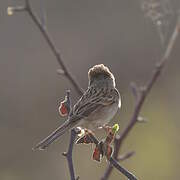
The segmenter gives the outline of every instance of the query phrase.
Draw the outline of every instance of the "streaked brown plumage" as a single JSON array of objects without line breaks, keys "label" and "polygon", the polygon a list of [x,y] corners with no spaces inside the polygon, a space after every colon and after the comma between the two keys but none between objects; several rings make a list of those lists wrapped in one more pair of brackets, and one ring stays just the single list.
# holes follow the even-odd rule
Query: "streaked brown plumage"
[{"label": "streaked brown plumage", "polygon": [[64,124],[59,127],[46,138],[36,145],[33,149],[38,149],[42,150],[49,146],[52,142],[62,135],[69,129],[79,126],[93,130],[108,123],[113,117],[116,113],[118,109],[121,105],[120,95],[118,91],[115,87],[115,79],[113,75],[105,65],[101,64],[100,65],[96,65],[90,69],[88,73],[89,83],[88,89],[84,93],[82,97],[77,101],[72,110],[70,117],[66,120]]}]

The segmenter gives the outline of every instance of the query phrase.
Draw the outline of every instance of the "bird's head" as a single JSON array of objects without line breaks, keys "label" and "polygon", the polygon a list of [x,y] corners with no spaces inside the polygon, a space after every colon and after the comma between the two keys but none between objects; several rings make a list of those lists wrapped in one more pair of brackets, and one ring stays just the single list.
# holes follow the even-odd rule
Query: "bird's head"
[{"label": "bird's head", "polygon": [[100,65],[96,65],[89,69],[88,75],[89,81],[89,86],[93,85],[104,86],[115,87],[115,80],[114,75],[110,72],[109,68],[103,65],[104,64],[98,64]]}]

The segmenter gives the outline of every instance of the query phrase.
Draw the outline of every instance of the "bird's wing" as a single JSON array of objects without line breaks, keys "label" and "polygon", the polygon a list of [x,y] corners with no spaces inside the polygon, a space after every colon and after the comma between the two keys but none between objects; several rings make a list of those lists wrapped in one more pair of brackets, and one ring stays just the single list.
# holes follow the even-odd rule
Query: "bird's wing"
[{"label": "bird's wing", "polygon": [[84,94],[75,105],[73,109],[73,115],[78,116],[86,117],[90,115],[92,113],[99,108],[104,107],[102,106],[107,106],[113,103],[119,98],[115,97],[120,95],[116,89],[108,89],[102,88],[97,91],[94,87],[91,87],[87,89],[87,90]]}]

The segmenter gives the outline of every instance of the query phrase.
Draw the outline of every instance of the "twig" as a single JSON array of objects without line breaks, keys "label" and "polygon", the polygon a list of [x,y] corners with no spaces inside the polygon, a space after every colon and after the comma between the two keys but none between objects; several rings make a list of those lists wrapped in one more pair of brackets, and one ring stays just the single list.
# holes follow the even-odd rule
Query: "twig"
[{"label": "twig", "polygon": [[[83,90],[82,89],[76,81],[75,79],[68,69],[65,65],[61,57],[60,52],[59,53],[52,39],[47,31],[47,30],[41,22],[39,18],[36,16],[31,7],[29,0],[25,0],[25,6],[10,7],[7,9],[8,15],[12,15],[14,11],[15,12],[27,12],[30,17],[35,24],[38,28],[39,29],[50,48],[52,52],[53,53],[62,69],[57,71],[62,73],[60,74],[63,75],[67,77],[72,84],[79,95],[81,95],[83,94]],[[67,153],[63,153],[63,155],[67,158],[69,170],[70,172],[71,180],[75,180],[79,179],[79,177],[75,178],[74,168],[73,167],[72,154],[74,142],[76,138],[76,137],[80,130],[76,129],[72,129],[71,131],[71,135],[70,140],[68,151]],[[68,116],[71,112],[71,108],[70,93],[69,91],[66,92],[67,96],[67,99],[69,107],[69,112]]]},{"label": "twig", "polygon": [[112,157],[109,159],[109,161],[111,166],[114,167],[127,177],[129,180],[137,180],[137,178],[131,173],[120,165],[117,160]]},{"label": "twig", "polygon": [[[83,91],[79,84],[78,84],[73,76],[65,65],[61,57],[60,53],[57,49],[47,30],[43,25],[39,19],[35,14],[32,9],[30,5],[29,0],[26,0],[25,10],[38,28],[42,34],[50,48],[57,60],[62,69],[60,73],[67,77],[74,87],[79,95],[83,95]],[[68,152],[63,154],[66,158],[68,162],[69,172],[70,172],[71,180],[75,180],[80,178],[79,177],[75,178],[74,167],[73,168],[72,154],[74,142],[78,133],[80,132],[75,129],[72,129],[71,132],[70,140],[69,145]],[[67,98],[69,98],[69,92],[67,92]],[[71,104],[69,104],[69,108],[71,108]],[[69,113],[71,112],[70,110]],[[59,69],[58,71],[60,71]]]},{"label": "twig", "polygon": [[[165,52],[162,57],[156,65],[152,76],[148,82],[145,87],[140,90],[140,94],[138,98],[137,99],[133,114],[130,121],[127,126],[121,134],[121,135],[116,138],[115,143],[115,148],[113,156],[116,160],[118,158],[118,154],[123,143],[128,134],[132,129],[138,120],[138,117],[141,110],[143,104],[146,98],[152,87],[160,75],[161,72],[167,60],[170,56],[173,48],[175,44],[177,38],[179,34],[180,26],[180,16],[179,16],[175,27],[174,32],[173,32],[166,49]],[[109,165],[108,166],[102,178],[100,179],[104,180],[107,180],[109,177],[113,169],[113,166]]]},{"label": "twig", "polygon": [[73,146],[77,135],[77,133],[78,135],[80,130],[76,129],[72,129],[71,131],[70,140],[69,144],[68,151],[63,153],[63,154],[66,158],[68,163],[69,170],[71,178],[71,180],[76,180],[80,178],[78,176],[76,179],[75,174],[73,164],[72,156]]},{"label": "twig", "polygon": [[[79,177],[75,178],[75,174],[73,164],[72,156],[74,143],[77,136],[80,132],[81,130],[77,128],[75,128],[71,130],[71,132],[69,144],[68,151],[63,153],[63,154],[66,158],[68,163],[69,170],[71,178],[71,180],[75,180],[79,179]],[[68,111],[68,116],[70,116],[72,110],[71,107],[72,109],[70,94],[70,90],[67,90],[66,93],[66,103],[65,101]]]},{"label": "twig", "polygon": [[118,159],[119,161],[123,161],[130,158],[131,157],[135,154],[135,151],[132,151],[128,152],[119,156]]},{"label": "twig", "polygon": [[50,35],[47,30],[43,25],[40,20],[38,16],[36,16],[31,7],[29,0],[24,1],[26,2],[25,6],[23,10],[24,11],[26,11],[35,24],[38,28],[42,34],[44,38],[49,46],[52,52],[56,58],[58,62],[62,69],[63,75],[67,77],[67,78],[72,84],[77,92],[80,96],[83,94],[83,90],[82,89],[78,83],[75,79],[74,77],[67,67],[62,59],[60,52],[57,49],[55,45],[55,44],[50,36]]},{"label": "twig", "polygon": [[[71,178],[71,180],[76,180],[80,178],[78,176],[76,179],[75,174],[73,164],[72,156],[74,143],[77,136],[80,132],[81,130],[77,128],[75,128],[71,130],[71,132],[69,144],[68,151],[63,153],[62,155],[64,155],[66,157],[68,164],[70,174]],[[65,101],[68,111],[68,116],[70,116],[72,108],[70,94],[70,90],[67,90],[66,93],[66,103]]]},{"label": "twig", "polygon": [[[106,147],[105,149],[101,147],[104,145],[106,146],[106,141],[99,141],[96,136],[92,133],[87,134],[89,135],[89,137],[96,146],[97,147],[101,149],[99,149],[103,156],[104,154],[109,162],[109,165],[116,168],[116,169],[124,175],[130,180],[137,180],[136,176],[120,165],[120,163],[114,158],[111,156],[109,159],[106,155],[106,149],[107,151]],[[127,158],[128,158],[134,154],[134,152],[129,152],[131,153],[128,153],[124,159]]]}]

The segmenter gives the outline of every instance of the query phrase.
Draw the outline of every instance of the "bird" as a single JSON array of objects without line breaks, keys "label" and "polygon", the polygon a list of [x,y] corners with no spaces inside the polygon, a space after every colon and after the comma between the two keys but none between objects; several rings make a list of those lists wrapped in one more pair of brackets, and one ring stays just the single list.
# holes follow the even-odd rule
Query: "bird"
[{"label": "bird", "polygon": [[116,88],[115,78],[113,74],[108,67],[103,64],[98,64],[89,69],[88,74],[88,87],[79,100],[75,104],[72,108],[71,112],[69,116],[66,121],[48,136],[37,144],[32,150],[44,150],[52,143],[70,129],[77,127],[87,128],[88,129],[94,131],[100,127],[102,127],[109,123],[116,113],[121,106],[121,97],[119,92]]}]

